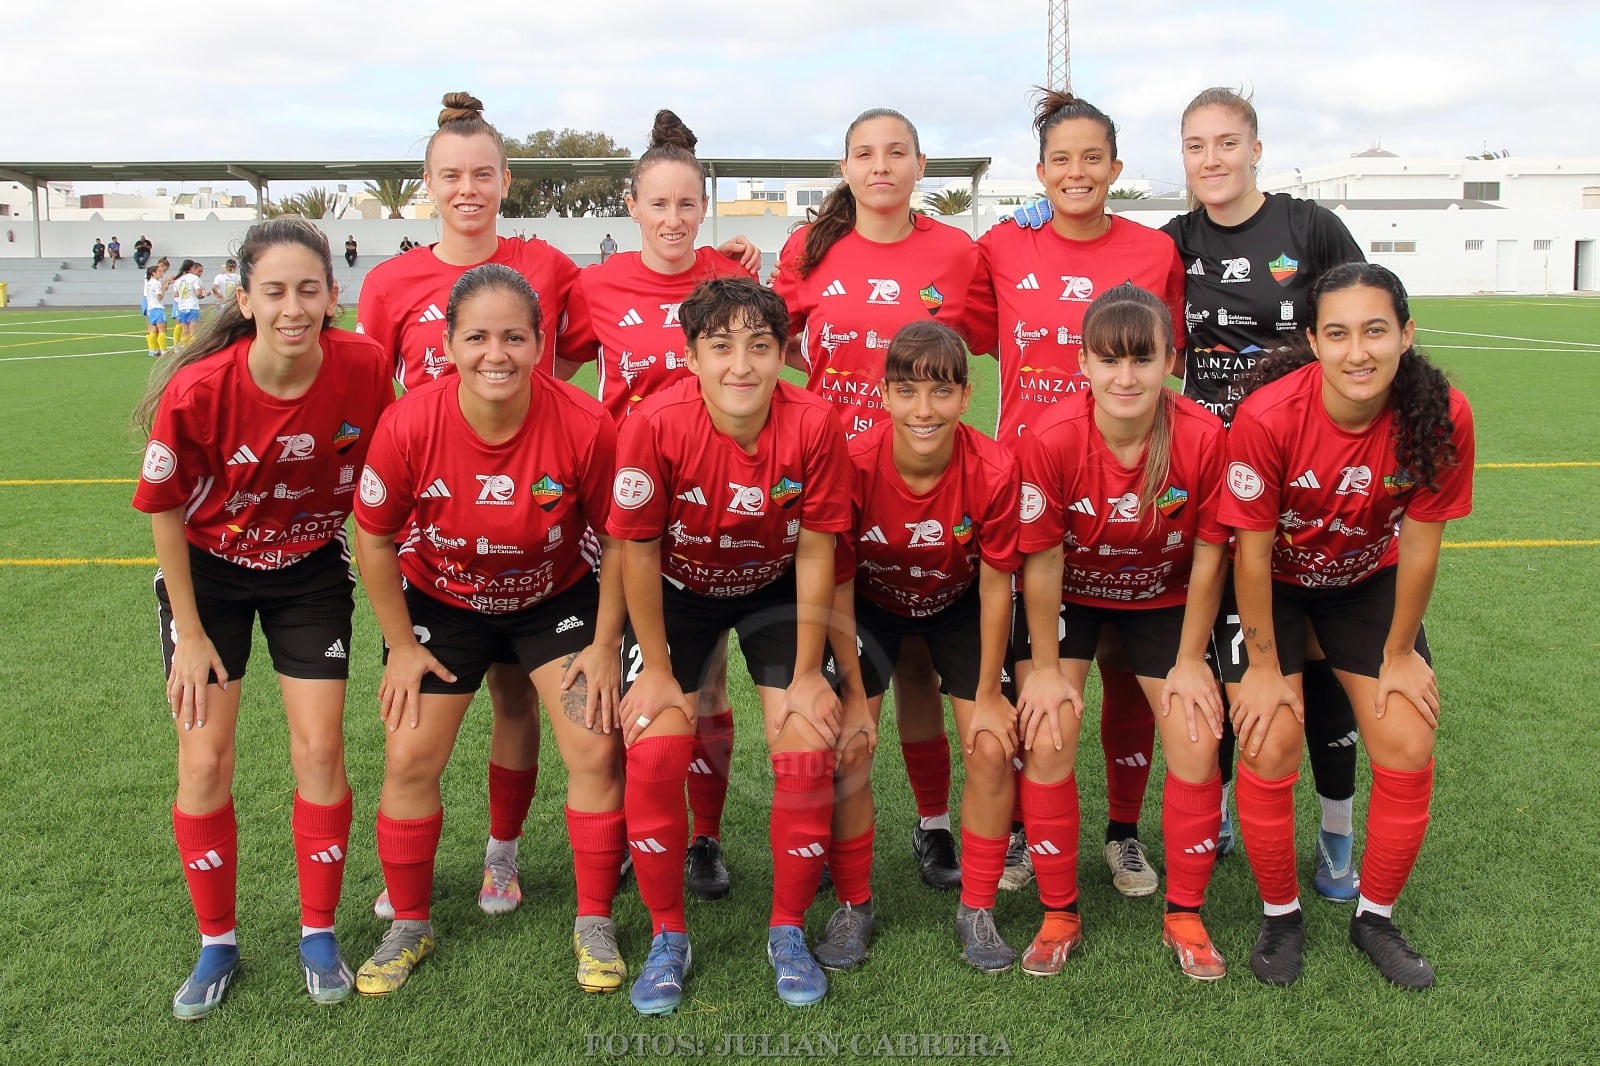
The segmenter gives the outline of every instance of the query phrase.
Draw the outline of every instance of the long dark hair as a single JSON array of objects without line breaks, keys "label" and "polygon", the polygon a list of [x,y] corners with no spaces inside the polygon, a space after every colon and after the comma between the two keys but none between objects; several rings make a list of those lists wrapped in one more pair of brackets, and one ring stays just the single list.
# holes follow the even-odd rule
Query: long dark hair
[{"label": "long dark hair", "polygon": [[[832,246],[854,229],[856,220],[856,203],[848,184],[841,180],[818,207],[807,211],[807,230],[801,255],[795,265],[796,274],[803,278],[808,276]],[[892,118],[902,122],[910,133],[915,154],[921,155],[920,141],[916,128],[901,112],[888,108],[879,107],[869,109],[859,114],[847,129],[843,154],[848,155],[851,134],[863,123],[880,118]]]},{"label": "long dark hair", "polygon": [[[1086,356],[1109,356],[1119,359],[1157,352],[1167,355],[1174,351],[1174,334],[1170,311],[1158,296],[1130,282],[1124,282],[1103,293],[1092,302],[1083,319],[1082,347]],[[1170,474],[1173,412],[1177,395],[1164,386],[1146,447],[1143,475],[1139,490],[1139,512],[1153,526],[1157,512],[1155,505]]]},{"label": "long dark hair", "polygon": [[[224,302],[217,316],[201,328],[194,340],[183,348],[180,354],[171,355],[160,361],[134,413],[135,424],[144,432],[148,432],[163,393],[174,376],[185,367],[215,353],[256,332],[256,321],[246,318],[235,300]],[[237,253],[241,273],[240,285],[247,293],[250,289],[255,266],[260,256],[271,247],[290,244],[302,246],[316,254],[323,264],[326,282],[331,291],[334,285],[333,261],[326,237],[315,224],[298,216],[284,216],[257,223],[248,229]],[[335,320],[336,308],[331,305],[320,328],[330,328]]]},{"label": "long dark hair", "polygon": [[[1449,384],[1443,372],[1412,344],[1402,353],[1389,393],[1388,406],[1393,412],[1393,440],[1398,466],[1409,479],[1431,491],[1438,491],[1437,475],[1460,462],[1452,438],[1455,426],[1449,415]],[[1400,328],[1411,321],[1407,292],[1398,276],[1381,265],[1352,261],[1332,267],[1313,284],[1310,295],[1315,323],[1320,320],[1320,301],[1324,294],[1359,287],[1370,287],[1387,293]],[[1238,381],[1242,397],[1261,387],[1317,359],[1305,337],[1297,337],[1290,347],[1264,357]]]}]

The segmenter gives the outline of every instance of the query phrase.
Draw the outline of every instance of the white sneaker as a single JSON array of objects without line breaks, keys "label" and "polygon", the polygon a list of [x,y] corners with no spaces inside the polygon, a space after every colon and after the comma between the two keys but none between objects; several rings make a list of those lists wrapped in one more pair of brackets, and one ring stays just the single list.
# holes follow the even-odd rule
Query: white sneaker
[{"label": "white sneaker", "polygon": [[1159,887],[1159,876],[1146,857],[1144,846],[1135,837],[1107,843],[1104,848],[1104,857],[1112,875],[1114,887],[1125,897],[1135,898],[1153,895]]},{"label": "white sneaker", "polygon": [[1010,891],[1021,889],[1035,878],[1032,858],[1027,846],[1025,834],[1021,828],[1011,832],[1006,854],[1004,870],[998,884],[999,889]]}]

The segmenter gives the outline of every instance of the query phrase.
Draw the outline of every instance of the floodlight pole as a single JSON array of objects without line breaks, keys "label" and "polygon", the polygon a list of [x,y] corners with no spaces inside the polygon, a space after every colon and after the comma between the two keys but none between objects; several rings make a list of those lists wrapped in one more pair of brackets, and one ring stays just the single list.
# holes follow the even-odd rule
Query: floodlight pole
[{"label": "floodlight pole", "polygon": [[1071,86],[1070,55],[1070,41],[1068,11],[1069,0],[1048,0],[1047,73],[1046,87],[1053,90],[1070,91]]}]

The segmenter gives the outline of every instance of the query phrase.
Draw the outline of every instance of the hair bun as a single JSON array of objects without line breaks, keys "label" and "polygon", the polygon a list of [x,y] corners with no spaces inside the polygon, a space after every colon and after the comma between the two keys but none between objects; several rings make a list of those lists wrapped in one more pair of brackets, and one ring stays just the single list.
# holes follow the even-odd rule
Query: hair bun
[{"label": "hair bun", "polygon": [[444,95],[442,101],[443,107],[438,118],[438,125],[442,128],[448,123],[464,120],[481,119],[484,105],[479,99],[467,92],[452,92]]},{"label": "hair bun", "polygon": [[672,146],[680,147],[692,153],[697,145],[697,137],[673,111],[663,108],[656,113],[650,137],[650,149]]}]

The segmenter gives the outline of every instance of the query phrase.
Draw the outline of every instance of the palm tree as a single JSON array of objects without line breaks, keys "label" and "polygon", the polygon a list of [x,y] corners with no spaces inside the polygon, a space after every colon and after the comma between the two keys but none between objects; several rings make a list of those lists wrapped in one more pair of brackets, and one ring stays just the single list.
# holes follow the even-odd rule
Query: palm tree
[{"label": "palm tree", "polygon": [[1111,199],[1128,200],[1139,200],[1151,197],[1150,191],[1136,188],[1125,187],[1112,189],[1107,196]]},{"label": "palm tree", "polygon": [[385,178],[374,182],[370,181],[366,183],[366,191],[375,197],[389,213],[388,218],[399,219],[403,217],[401,209],[408,204],[421,188],[421,181],[417,179],[401,179]]},{"label": "palm tree", "polygon": [[268,205],[266,213],[270,217],[285,215],[296,215],[309,219],[321,219],[333,213],[337,196],[323,187],[315,187],[305,192],[283,198],[275,205]]},{"label": "palm tree", "polygon": [[948,216],[961,214],[971,209],[973,201],[971,190],[960,186],[941,190],[931,194],[925,194],[924,201],[928,208],[940,215]]}]

